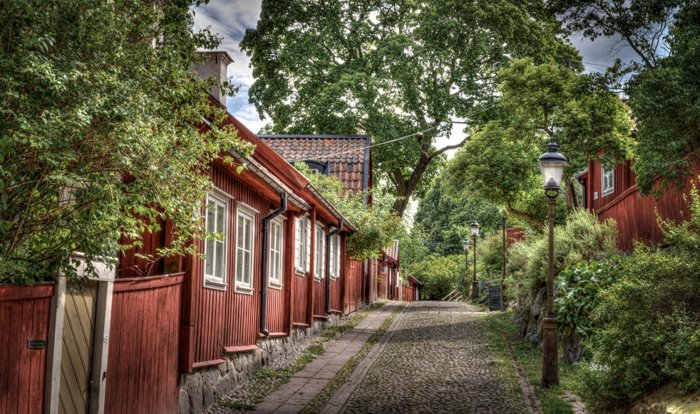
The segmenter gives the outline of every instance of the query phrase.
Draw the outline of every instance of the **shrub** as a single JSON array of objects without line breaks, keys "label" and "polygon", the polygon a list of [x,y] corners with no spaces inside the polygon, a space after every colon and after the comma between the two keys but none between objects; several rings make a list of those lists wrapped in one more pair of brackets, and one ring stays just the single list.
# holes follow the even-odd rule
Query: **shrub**
[{"label": "shrub", "polygon": [[590,316],[592,312],[600,302],[599,292],[618,280],[620,276],[620,256],[604,261],[582,262],[565,268],[559,275],[557,279],[557,297],[554,304],[560,333],[564,350],[564,361],[570,363],[578,362],[581,358],[583,351],[582,341],[588,338],[594,328]]},{"label": "shrub", "polygon": [[623,263],[619,282],[600,292],[601,303],[592,314],[594,325],[602,327],[594,332],[586,342],[593,352],[592,358],[584,368],[582,378],[582,392],[594,407],[602,410],[623,408],[638,397],[671,381],[678,382],[682,390],[691,391],[700,390],[700,258],[697,254],[700,240],[700,203],[697,193],[693,191],[690,220],[681,224],[663,223],[667,242],[673,243],[666,250],[655,250],[639,244]]}]

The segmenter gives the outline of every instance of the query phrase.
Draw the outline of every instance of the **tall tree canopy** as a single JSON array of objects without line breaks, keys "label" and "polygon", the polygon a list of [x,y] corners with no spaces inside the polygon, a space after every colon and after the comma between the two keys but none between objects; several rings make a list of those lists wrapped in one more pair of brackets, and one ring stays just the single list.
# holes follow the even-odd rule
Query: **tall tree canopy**
[{"label": "tall tree canopy", "polygon": [[613,0],[588,0],[584,1],[554,0],[548,4],[568,29],[593,39],[602,35],[620,38],[622,46],[629,46],[638,55],[638,62],[616,63],[611,69],[612,74],[623,74],[628,73],[632,75],[625,86],[637,127],[637,143],[633,166],[642,193],[661,192],[670,184],[680,182],[683,177],[693,173],[688,157],[695,155],[700,147],[700,112],[697,105],[700,100],[699,72],[700,62],[698,22],[700,18],[700,5],[697,0],[635,0],[631,1]]},{"label": "tall tree canopy", "polygon": [[[73,253],[81,250],[90,260],[98,256],[108,256],[139,242],[142,232],[155,229],[166,216],[174,221],[173,248],[165,254],[184,251],[191,236],[202,233],[201,223],[192,212],[198,211],[211,182],[205,172],[209,162],[225,150],[249,151],[232,132],[218,127],[221,114],[209,105],[205,83],[191,75],[192,64],[198,59],[196,49],[215,47],[218,39],[206,32],[194,33],[190,0],[162,0],[157,2],[139,1],[46,0],[41,2],[21,0],[4,3],[0,14],[0,199],[0,284],[29,282],[53,277],[59,271],[74,276]],[[207,133],[197,132],[203,116],[210,116],[213,128]]]},{"label": "tall tree canopy", "polygon": [[[391,183],[396,200],[393,208],[402,216],[412,195],[424,193],[428,181],[423,179],[434,175],[442,154],[449,149],[461,146],[466,141],[438,149],[432,144],[437,135],[450,133],[450,120],[463,119],[470,123],[479,122],[493,102],[496,71],[513,57],[531,56],[540,61],[554,58],[561,62],[578,62],[580,58],[574,49],[557,37],[559,26],[545,9],[543,1],[498,0],[493,2],[368,0],[263,0],[260,20],[256,28],[248,30],[240,46],[250,55],[256,81],[250,90],[250,97],[260,114],[271,117],[273,132],[369,133],[377,146],[373,154],[377,172]],[[410,134],[408,139],[393,141]]]},{"label": "tall tree canopy", "polygon": [[[576,206],[576,197],[573,188],[574,175],[586,168],[588,160],[597,159],[609,163],[626,159],[631,145],[629,116],[622,101],[593,76],[580,74],[564,66],[551,62],[538,65],[528,59],[519,59],[499,72],[501,97],[499,117],[477,131],[472,139],[458,154],[450,167],[452,183],[455,188],[465,184],[474,193],[498,205],[504,205],[512,213],[539,227],[543,225],[529,206],[532,200],[541,200],[539,204],[544,206],[537,161],[548,140],[555,140],[569,161],[563,176],[569,206]],[[533,198],[530,194],[536,193],[541,196]]]}]

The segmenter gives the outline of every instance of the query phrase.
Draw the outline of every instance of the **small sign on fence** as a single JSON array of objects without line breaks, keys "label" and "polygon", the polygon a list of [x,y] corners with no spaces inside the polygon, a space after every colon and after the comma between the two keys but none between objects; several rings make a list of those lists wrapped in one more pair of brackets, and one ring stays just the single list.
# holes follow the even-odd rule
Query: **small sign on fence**
[{"label": "small sign on fence", "polygon": [[488,305],[489,311],[498,310],[502,310],[501,295],[501,287],[497,285],[493,286],[489,286],[488,293]]},{"label": "small sign on fence", "polygon": [[28,349],[46,349],[47,347],[47,340],[41,339],[29,339],[27,345]]}]

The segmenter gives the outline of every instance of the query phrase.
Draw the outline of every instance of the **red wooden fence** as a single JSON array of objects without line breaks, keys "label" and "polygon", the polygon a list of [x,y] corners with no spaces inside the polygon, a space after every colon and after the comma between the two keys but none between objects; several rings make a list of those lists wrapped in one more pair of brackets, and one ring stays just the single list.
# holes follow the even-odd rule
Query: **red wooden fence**
[{"label": "red wooden fence", "polygon": [[415,301],[415,294],[414,289],[412,286],[408,285],[403,285],[402,290],[403,288],[402,296],[403,294],[402,299],[403,301],[410,302]]},{"label": "red wooden fence", "polygon": [[0,286],[0,413],[42,413],[44,409],[44,389],[47,353],[46,349],[29,349],[29,339],[48,341],[51,298],[54,292],[54,284],[41,284],[33,286]]},{"label": "red wooden fence", "polygon": [[182,274],[168,276],[117,280],[114,285],[114,291],[112,305],[105,408],[105,413],[170,413],[178,411],[178,337],[180,318],[180,305]]}]

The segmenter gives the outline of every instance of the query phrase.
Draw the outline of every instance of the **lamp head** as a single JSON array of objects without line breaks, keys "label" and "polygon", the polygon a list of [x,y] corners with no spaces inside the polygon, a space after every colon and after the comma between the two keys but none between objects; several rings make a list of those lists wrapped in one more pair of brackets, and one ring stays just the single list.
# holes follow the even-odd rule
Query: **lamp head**
[{"label": "lamp head", "polygon": [[479,235],[479,231],[480,227],[479,223],[475,221],[473,221],[470,225],[471,235],[472,237],[476,237]]},{"label": "lamp head", "polygon": [[567,163],[566,159],[562,154],[558,152],[559,146],[556,142],[550,141],[547,146],[547,151],[539,157],[539,164],[544,185],[545,192],[556,192],[560,191],[563,174],[563,170]]}]

